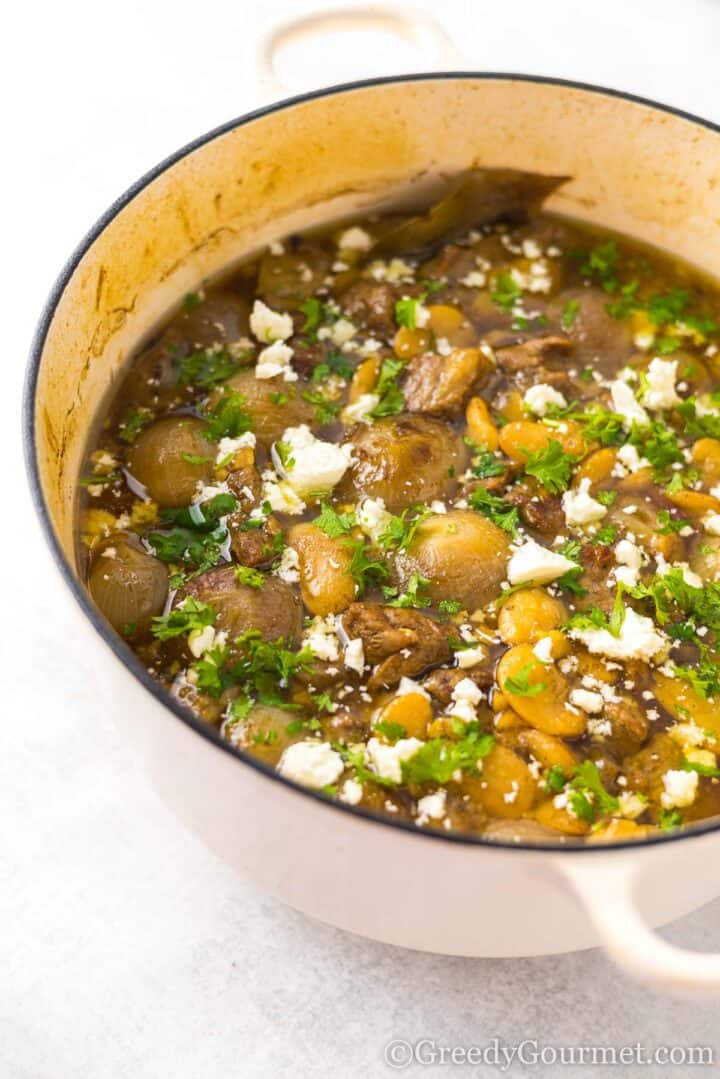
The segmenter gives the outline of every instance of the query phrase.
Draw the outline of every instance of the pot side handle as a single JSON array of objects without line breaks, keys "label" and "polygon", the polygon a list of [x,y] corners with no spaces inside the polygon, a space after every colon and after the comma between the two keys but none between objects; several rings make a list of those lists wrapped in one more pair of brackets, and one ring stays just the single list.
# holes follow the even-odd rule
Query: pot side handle
[{"label": "pot side handle", "polygon": [[429,70],[447,70],[464,66],[462,57],[441,25],[423,9],[401,3],[386,2],[382,4],[329,8],[275,22],[261,35],[256,48],[256,72],[263,99],[270,101],[287,96],[291,91],[279,76],[276,69],[276,60],[279,51],[286,46],[302,42],[319,34],[336,32],[373,31],[395,35],[417,48]]},{"label": "pot side handle", "polygon": [[555,868],[569,883],[585,909],[599,936],[601,944],[617,964],[636,979],[654,989],[677,994],[703,994],[720,993],[720,953],[709,954],[692,951],[669,943],[648,925],[638,909],[636,894],[639,869],[626,863],[629,852],[625,851],[623,861],[611,861],[612,851],[607,859],[601,857],[596,865],[588,864],[587,856],[570,854],[555,859]]}]

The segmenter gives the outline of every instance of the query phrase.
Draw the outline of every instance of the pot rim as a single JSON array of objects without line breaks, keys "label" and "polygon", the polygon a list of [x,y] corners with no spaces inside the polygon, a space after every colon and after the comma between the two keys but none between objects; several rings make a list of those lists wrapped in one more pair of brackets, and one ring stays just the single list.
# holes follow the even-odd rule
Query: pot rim
[{"label": "pot rim", "polygon": [[36,392],[42,356],[48,333],[63,293],[84,255],[119,213],[154,180],[186,156],[232,130],[270,114],[320,98],[376,86],[408,82],[452,80],[504,81],[565,87],[641,105],[687,120],[720,135],[720,125],[684,110],[631,93],[580,81],[551,76],[498,72],[484,72],[460,70],[401,74],[351,81],[317,89],[272,102],[234,118],[197,137],[153,166],[118,197],[91,227],[62,268],[50,292],[33,335],[25,377],[22,406],[22,436],[26,471],[35,508],[58,570],[89,622],[127,670],[169,712],[213,745],[275,782],[325,804],[328,809],[351,814],[368,822],[397,829],[424,839],[456,843],[487,849],[523,851],[527,853],[609,853],[690,839],[720,830],[720,818],[690,826],[675,833],[652,835],[642,839],[614,841],[606,844],[516,843],[468,833],[421,829],[411,820],[398,819],[335,800],[285,777],[272,766],[223,740],[218,731],[203,723],[156,682],[137,657],[101,615],[67,561],[54,530],[40,480],[36,448]]}]

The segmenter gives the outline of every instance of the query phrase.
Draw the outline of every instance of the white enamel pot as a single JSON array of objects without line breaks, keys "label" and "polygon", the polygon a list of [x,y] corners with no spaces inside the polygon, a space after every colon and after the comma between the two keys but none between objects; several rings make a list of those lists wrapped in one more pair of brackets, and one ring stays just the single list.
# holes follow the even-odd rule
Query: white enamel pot
[{"label": "white enamel pot", "polygon": [[[103,702],[142,751],[154,783],[169,806],[210,848],[270,892],[310,916],[368,937],[416,949],[466,956],[530,956],[604,945],[619,963],[645,982],[674,991],[720,990],[720,956],[686,952],[664,942],[653,930],[720,895],[720,823],[713,821],[685,833],[607,847],[568,848],[504,845],[472,837],[421,833],[415,826],[335,803],[297,786],[230,746],[162,693],[94,609],[77,576],[74,531],[78,476],[90,428],[135,346],[182,296],[238,258],[289,232],[351,213],[362,214],[417,192],[438,176],[476,165],[510,167],[573,177],[549,202],[550,209],[611,227],[673,252],[720,278],[720,129],[713,124],[638,98],[547,78],[460,72],[401,76],[340,86],[274,104],[224,125],[167,159],[118,200],[86,237],[62,273],[39,323],[27,381],[25,438],[35,502],[52,551],[77,605],[78,638],[68,643],[68,662],[80,645],[93,649],[107,686]],[[401,13],[383,14],[424,47],[433,34],[426,20],[406,24]],[[308,32],[306,23],[266,37],[263,70],[268,75],[269,54],[287,34]],[[447,42],[441,36],[437,52],[447,55]]]}]

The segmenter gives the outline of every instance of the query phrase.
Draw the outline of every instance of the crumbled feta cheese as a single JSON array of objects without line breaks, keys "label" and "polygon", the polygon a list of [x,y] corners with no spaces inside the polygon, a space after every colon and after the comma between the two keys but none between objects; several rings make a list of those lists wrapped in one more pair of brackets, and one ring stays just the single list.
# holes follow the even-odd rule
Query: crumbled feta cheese
[{"label": "crumbled feta cheese", "polygon": [[645,458],[640,456],[635,446],[628,443],[619,448],[617,452],[617,463],[622,466],[621,477],[629,473],[633,473],[643,468],[650,467],[650,462]]},{"label": "crumbled feta cheese", "polygon": [[340,643],[336,630],[336,620],[334,615],[330,614],[324,617],[315,616],[306,630],[302,642],[303,647],[307,647],[316,658],[331,663],[338,661],[340,653]]},{"label": "crumbled feta cheese", "polygon": [[709,512],[703,519],[703,524],[705,531],[714,536],[720,536],[720,513]]},{"label": "crumbled feta cheese", "polygon": [[577,489],[567,491],[563,494],[562,503],[567,525],[572,526],[583,526],[599,520],[607,513],[607,508],[591,496],[589,492],[590,484],[590,479],[586,477],[582,479]]},{"label": "crumbled feta cheese", "polygon": [[356,422],[363,422],[370,423],[372,420],[371,414],[379,403],[380,399],[379,395],[374,393],[367,393],[359,396],[357,400],[345,407],[342,411],[341,417],[344,423],[348,424]]},{"label": "crumbled feta cheese", "polygon": [[345,318],[339,318],[332,325],[330,334],[330,338],[335,345],[340,348],[352,339],[358,331],[352,322]]},{"label": "crumbled feta cheese", "polygon": [[356,514],[357,525],[375,544],[386,529],[391,519],[391,514],[386,510],[384,501],[381,497],[377,499],[367,498],[359,505]]},{"label": "crumbled feta cheese", "polygon": [[350,465],[353,447],[323,441],[316,438],[307,425],[303,424],[297,427],[287,428],[283,433],[281,441],[289,449],[284,463],[274,445],[272,449],[271,455],[277,471],[299,495],[328,491],[338,483]]},{"label": "crumbled feta cheese", "polygon": [[278,765],[278,772],[287,778],[313,788],[321,788],[333,783],[338,779],[345,767],[343,759],[331,746],[328,742],[302,741],[286,747]]},{"label": "crumbled feta cheese", "polygon": [[345,647],[344,654],[344,665],[348,668],[355,671],[362,676],[365,665],[363,642],[361,638],[356,638],[348,641]]},{"label": "crumbled feta cheese", "polygon": [[369,250],[372,246],[374,241],[370,234],[360,227],[356,226],[352,226],[344,230],[340,235],[337,242],[338,248],[342,251],[357,251],[364,252]]},{"label": "crumbled feta cheese", "polygon": [[287,583],[295,583],[299,581],[299,556],[297,550],[290,546],[286,546],[283,551],[278,565],[274,572],[276,576]]},{"label": "crumbled feta cheese", "polygon": [[680,570],[685,583],[691,587],[696,588],[702,588],[704,583],[701,577],[691,570],[688,562],[668,563],[660,553],[656,557],[656,572],[658,576],[663,577],[673,570]]},{"label": "crumbled feta cheese", "polygon": [[602,712],[604,705],[604,699],[601,693],[579,688],[571,691],[570,696],[570,703],[588,714],[593,715]]},{"label": "crumbled feta cheese", "polygon": [[199,505],[212,499],[218,495],[231,493],[227,483],[223,482],[214,484],[205,484],[200,480],[196,486],[196,491],[192,498],[192,505]]},{"label": "crumbled feta cheese", "polygon": [[462,678],[452,690],[452,701],[448,708],[448,713],[456,716],[466,722],[472,722],[477,718],[476,707],[483,697],[482,692],[473,680],[469,678]]},{"label": "crumbled feta cheese", "polygon": [[615,557],[618,567],[615,571],[615,579],[633,588],[637,584],[640,570],[643,563],[643,557],[642,552],[636,544],[627,539],[620,540],[615,549]]},{"label": "crumbled feta cheese", "polygon": [[256,298],[250,317],[250,328],[257,339],[264,344],[269,344],[280,341],[284,341],[292,335],[294,328],[291,314],[274,311],[262,301]]},{"label": "crumbled feta cheese", "polygon": [[254,448],[256,444],[256,437],[252,432],[248,431],[238,438],[223,437],[219,442],[218,451],[216,458],[216,464],[220,464],[231,459],[241,448]]},{"label": "crumbled feta cheese", "polygon": [[614,409],[617,413],[621,414],[626,422],[626,426],[630,427],[634,421],[643,426],[649,425],[650,419],[644,408],[637,402],[632,388],[618,378],[609,385]]},{"label": "crumbled feta cheese", "polygon": [[685,748],[690,747],[702,747],[707,740],[707,736],[704,730],[692,720],[689,722],[676,724],[668,728],[667,734]]},{"label": "crumbled feta cheese", "polygon": [[545,416],[551,406],[563,408],[568,404],[564,395],[548,384],[540,383],[528,389],[523,398],[524,405],[534,414],[540,416]]},{"label": "crumbled feta cheese", "polygon": [[619,796],[619,809],[622,816],[628,819],[633,820],[642,815],[645,811],[647,807],[647,800],[641,795],[637,793],[628,791],[624,791]]},{"label": "crumbled feta cheese", "polygon": [[483,288],[486,284],[487,279],[486,274],[478,270],[475,270],[470,272],[459,280],[459,284],[472,288]]},{"label": "crumbled feta cheese", "polygon": [[676,392],[675,386],[678,364],[678,360],[663,360],[659,358],[654,358],[649,365],[646,376],[646,386],[643,396],[643,405],[652,410],[664,410],[672,408],[679,403],[680,399]]},{"label": "crumbled feta cheese", "polygon": [[419,816],[418,823],[424,823],[427,819],[436,820],[440,820],[446,815],[446,799],[447,795],[445,790],[439,790],[431,794],[427,795],[419,799],[417,807]]},{"label": "crumbled feta cheese", "polygon": [[682,808],[692,805],[697,793],[699,777],[695,771],[670,770],[662,776],[664,789],[661,798],[661,804],[665,809]]},{"label": "crumbled feta cheese", "polygon": [[424,743],[415,737],[401,739],[393,745],[389,745],[374,737],[368,741],[365,752],[367,764],[375,773],[381,777],[400,783],[402,779],[402,762],[410,759]]},{"label": "crumbled feta cheese", "polygon": [[631,659],[652,660],[665,658],[670,644],[666,637],[658,631],[650,618],[637,614],[632,607],[625,607],[623,620],[619,635],[615,636],[607,629],[585,628],[587,629],[573,628],[568,631],[570,637],[580,641],[594,654],[601,654],[613,659],[626,660]]},{"label": "crumbled feta cheese", "polygon": [[357,805],[362,800],[363,792],[362,784],[352,779],[347,779],[343,785],[339,797],[340,801],[350,805]]},{"label": "crumbled feta cheese", "polygon": [[508,566],[508,579],[512,585],[529,583],[544,584],[556,579],[576,567],[576,563],[542,546],[532,539],[528,539],[513,553]]},{"label": "crumbled feta cheese", "polygon": [[298,377],[290,363],[293,353],[292,348],[278,341],[260,351],[254,371],[255,377],[261,380],[269,379],[282,375],[284,382],[297,381]]},{"label": "crumbled feta cheese", "polygon": [[284,480],[280,480],[275,472],[269,469],[262,473],[263,486],[262,491],[262,502],[268,502],[273,511],[290,515],[297,515],[303,513],[305,509],[305,503],[294,490],[290,483]]},{"label": "crumbled feta cheese", "polygon": [[395,692],[395,696],[402,696],[412,694],[418,694],[430,700],[428,692],[417,682],[406,676],[402,676]]},{"label": "crumbled feta cheese", "polygon": [[402,281],[412,280],[414,276],[414,268],[402,259],[396,257],[391,259],[389,263],[378,260],[370,264],[368,268],[370,275],[377,281],[386,281],[390,283],[396,284]]},{"label": "crumbled feta cheese", "polygon": [[188,636],[188,646],[190,651],[195,658],[200,658],[203,654],[214,646],[216,635],[216,631],[212,625],[207,625],[199,629],[193,630]]},{"label": "crumbled feta cheese", "polygon": [[486,658],[486,653],[484,648],[480,644],[479,646],[459,650],[456,654],[458,668],[465,669],[475,666]]},{"label": "crumbled feta cheese", "polygon": [[537,641],[533,647],[533,652],[539,661],[545,664],[550,664],[553,660],[553,641],[551,637],[547,636]]}]

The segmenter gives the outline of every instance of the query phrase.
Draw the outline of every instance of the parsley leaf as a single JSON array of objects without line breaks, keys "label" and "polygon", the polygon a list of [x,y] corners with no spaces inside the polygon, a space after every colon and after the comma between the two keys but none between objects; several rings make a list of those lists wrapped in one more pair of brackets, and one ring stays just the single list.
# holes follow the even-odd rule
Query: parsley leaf
[{"label": "parsley leaf", "polygon": [[536,660],[532,660],[515,674],[506,678],[502,688],[512,695],[533,698],[548,688],[548,683],[541,681],[530,682],[530,675],[537,670],[542,670],[542,664]]},{"label": "parsley leaf", "polygon": [[397,378],[405,366],[403,361],[391,358],[383,360],[377,382],[375,386],[374,393],[379,396],[380,400],[370,414],[373,418],[381,418],[386,416],[395,415],[403,411],[405,404],[404,394],[397,385]]},{"label": "parsley leaf", "polygon": [[579,459],[575,456],[565,453],[560,442],[552,438],[546,448],[535,452],[531,452],[521,447],[522,451],[526,456],[525,472],[538,479],[545,488],[552,493],[556,494],[564,491],[568,488],[573,468]]},{"label": "parsley leaf", "polygon": [[230,378],[239,369],[239,365],[225,349],[204,349],[195,351],[184,357],[174,356],[174,363],[178,373],[178,381],[180,385],[185,386],[191,385],[199,389],[207,389]]},{"label": "parsley leaf", "polygon": [[488,755],[493,747],[495,740],[492,734],[481,733],[475,724],[469,724],[466,735],[461,741],[452,741],[440,738],[431,739],[423,744],[412,757],[402,763],[402,770],[404,781],[417,785],[429,782],[440,784],[446,784],[458,770],[472,774],[477,774],[477,762]]},{"label": "parsley leaf", "polygon": [[471,508],[483,514],[499,527],[514,536],[518,535],[519,527],[519,511],[517,507],[479,486],[469,496],[468,501]]},{"label": "parsley leaf", "polygon": [[152,619],[152,632],[156,639],[163,641],[178,637],[213,624],[215,620],[216,613],[213,607],[191,597],[186,597],[179,605],[164,616],[157,616]]},{"label": "parsley leaf", "polygon": [[223,437],[237,438],[252,429],[252,417],[243,411],[245,400],[242,394],[232,391],[226,390],[211,410],[205,415],[206,423],[204,432],[207,437],[213,441],[220,441]]},{"label": "parsley leaf", "polygon": [[335,538],[350,533],[356,524],[355,513],[338,513],[327,503],[321,503],[321,513],[313,520],[313,524],[331,538]]},{"label": "parsley leaf", "polygon": [[506,270],[502,270],[497,274],[491,294],[491,299],[494,304],[502,310],[510,312],[520,299],[522,295],[522,289],[517,283],[510,272]]}]

